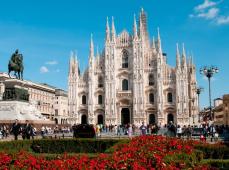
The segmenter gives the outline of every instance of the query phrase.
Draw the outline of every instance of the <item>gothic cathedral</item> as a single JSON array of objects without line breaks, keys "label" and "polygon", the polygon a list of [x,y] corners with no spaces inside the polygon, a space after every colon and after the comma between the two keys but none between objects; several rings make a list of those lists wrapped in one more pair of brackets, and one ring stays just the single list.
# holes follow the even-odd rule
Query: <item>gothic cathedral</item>
[{"label": "gothic cathedral", "polygon": [[159,29],[157,39],[150,40],[148,33],[146,13],[142,9],[139,18],[138,25],[134,15],[133,31],[133,35],[124,30],[120,34],[116,34],[114,20],[112,17],[112,24],[110,29],[108,18],[106,25],[105,47],[101,54],[94,54],[94,46],[92,38],[90,44],[89,65],[83,74],[80,74],[79,64],[73,52],[71,55],[69,64],[68,87],[69,115],[74,123],[105,124],[111,124],[116,125],[129,123],[139,125],[143,122],[147,124],[151,124],[155,123],[159,125],[167,124],[170,120],[177,124],[182,125],[189,124],[190,118],[196,114],[198,109],[198,103],[196,93],[196,78],[195,65],[193,64],[192,57],[186,57],[186,53],[183,44],[182,54],[180,55],[178,43],[176,47],[176,66],[172,67],[167,64],[166,60],[167,54],[163,53]]}]

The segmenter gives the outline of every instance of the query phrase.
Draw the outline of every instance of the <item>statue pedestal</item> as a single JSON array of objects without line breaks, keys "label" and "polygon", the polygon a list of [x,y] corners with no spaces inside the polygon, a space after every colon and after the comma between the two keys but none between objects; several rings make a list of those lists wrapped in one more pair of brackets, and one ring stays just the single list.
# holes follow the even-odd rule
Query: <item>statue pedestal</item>
[{"label": "statue pedestal", "polygon": [[36,108],[35,106],[27,102],[17,101],[0,101],[0,123],[11,123],[15,121],[15,119],[17,119],[22,123],[26,122],[25,121],[25,120],[29,120],[30,123],[37,124],[54,124],[54,121],[52,121],[43,116]]}]

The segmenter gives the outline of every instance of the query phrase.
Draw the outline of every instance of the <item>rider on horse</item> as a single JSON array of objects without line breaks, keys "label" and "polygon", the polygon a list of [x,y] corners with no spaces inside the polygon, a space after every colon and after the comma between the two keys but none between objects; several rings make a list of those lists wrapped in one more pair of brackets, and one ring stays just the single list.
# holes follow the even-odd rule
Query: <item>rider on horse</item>
[{"label": "rider on horse", "polygon": [[[15,75],[17,78],[22,79],[23,79],[23,57],[21,53],[20,55],[17,48],[15,52],[16,53],[13,53],[9,62],[8,68],[9,74],[10,77],[10,73],[11,71],[15,71]],[[16,74],[17,72],[18,74],[17,76]]]}]

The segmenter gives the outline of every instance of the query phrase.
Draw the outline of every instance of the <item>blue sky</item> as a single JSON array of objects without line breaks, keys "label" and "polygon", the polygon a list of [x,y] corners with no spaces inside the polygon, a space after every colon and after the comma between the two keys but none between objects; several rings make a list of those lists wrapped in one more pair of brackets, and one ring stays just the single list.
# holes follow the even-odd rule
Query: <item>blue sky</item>
[{"label": "blue sky", "polygon": [[222,95],[229,92],[229,59],[229,0],[172,0],[115,0],[111,1],[99,0],[95,1],[85,0],[45,0],[33,1],[29,0],[17,1],[9,0],[0,2],[0,72],[7,71],[7,63],[12,53],[18,48],[20,52],[24,55],[25,70],[24,77],[35,82],[45,82],[63,89],[67,89],[67,79],[69,55],[71,50],[76,50],[80,61],[80,66],[82,71],[86,66],[89,52],[89,46],[90,34],[93,33],[94,43],[101,51],[103,48],[105,32],[106,17],[114,16],[116,29],[118,33],[125,29],[132,33],[133,17],[134,13],[138,15],[142,6],[146,12],[148,17],[148,28],[151,38],[157,35],[156,30],[160,27],[163,51],[168,54],[167,60],[170,65],[175,65],[175,57],[176,43],[185,43],[186,50],[189,54],[193,53],[197,71],[198,84],[206,89],[201,95],[201,106],[208,106],[208,88],[207,80],[199,74],[200,67],[206,65],[214,65],[219,67],[220,71],[213,79],[212,84],[212,94],[213,98],[222,97]]}]

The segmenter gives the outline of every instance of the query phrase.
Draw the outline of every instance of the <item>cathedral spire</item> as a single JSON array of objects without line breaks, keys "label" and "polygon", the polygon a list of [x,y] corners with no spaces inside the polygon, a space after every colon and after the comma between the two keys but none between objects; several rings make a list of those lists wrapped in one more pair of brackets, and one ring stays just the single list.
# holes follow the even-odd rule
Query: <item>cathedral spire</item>
[{"label": "cathedral spire", "polygon": [[157,44],[158,52],[162,53],[161,44],[160,32],[159,27],[157,28],[158,34]]},{"label": "cathedral spire", "polygon": [[155,39],[153,35],[152,46],[152,48],[155,49],[156,47],[155,43]]},{"label": "cathedral spire", "polygon": [[90,47],[90,58],[93,58],[94,56],[94,47],[93,38],[93,34],[91,34]]},{"label": "cathedral spire", "polygon": [[143,38],[143,31],[142,18],[140,13],[139,24],[139,37],[142,38]]},{"label": "cathedral spire", "polygon": [[179,46],[177,42],[176,47],[176,67],[179,68],[180,68],[180,57]]},{"label": "cathedral spire", "polygon": [[138,38],[137,37],[137,30],[136,17],[134,13],[134,23],[133,27],[134,39]]},{"label": "cathedral spire", "polygon": [[112,24],[111,37],[112,42],[115,42],[116,37],[116,33],[114,21],[114,17],[112,15]]},{"label": "cathedral spire", "polygon": [[99,53],[98,44],[97,46],[96,53],[96,57],[99,57]]},{"label": "cathedral spire", "polygon": [[106,27],[106,42],[110,42],[110,33],[109,20],[107,16]]},{"label": "cathedral spire", "polygon": [[186,56],[184,44],[183,42],[182,55],[182,65],[183,67],[187,65],[186,60]]}]

